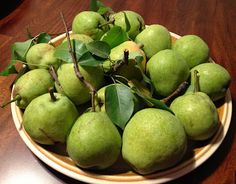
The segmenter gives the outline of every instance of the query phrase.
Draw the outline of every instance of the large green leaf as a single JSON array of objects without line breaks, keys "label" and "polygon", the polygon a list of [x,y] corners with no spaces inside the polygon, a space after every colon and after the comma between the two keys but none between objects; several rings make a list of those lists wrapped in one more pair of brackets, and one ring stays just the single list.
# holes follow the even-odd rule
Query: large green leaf
[{"label": "large green leaf", "polygon": [[33,40],[35,39],[29,39],[29,40],[22,42],[16,42],[11,46],[12,56],[12,60],[18,60],[25,61],[26,55],[29,49],[33,44]]},{"label": "large green leaf", "polygon": [[[54,56],[59,59],[69,63],[72,62],[73,62],[71,55],[70,51],[69,53],[68,41],[66,41],[61,44],[55,49]],[[85,44],[82,42],[78,40],[73,40],[75,39],[71,40],[72,48],[75,52],[76,54],[76,60],[78,61],[82,55],[89,51],[88,50]]]},{"label": "large green leaf", "polygon": [[101,41],[103,41],[109,44],[111,48],[113,48],[122,43],[128,40],[129,38],[128,39],[128,34],[124,31],[123,31],[121,27],[117,26],[112,27],[107,33],[104,33],[106,34],[102,37]]},{"label": "large green leaf", "polygon": [[103,41],[95,41],[91,42],[86,45],[88,50],[94,55],[101,58],[106,59],[110,58],[109,57],[109,56],[111,49],[109,45],[107,43]]},{"label": "large green leaf", "polygon": [[88,52],[84,53],[80,58],[79,61],[78,61],[81,66],[94,67],[96,67],[100,65],[105,60],[99,60],[99,58],[95,58],[90,52]]},{"label": "large green leaf", "polygon": [[112,122],[121,128],[124,129],[125,126],[129,120],[132,115],[134,110],[134,106],[133,95],[131,91],[127,86],[123,85],[110,85],[112,86],[108,86],[105,91],[105,105],[106,111],[108,115]]}]

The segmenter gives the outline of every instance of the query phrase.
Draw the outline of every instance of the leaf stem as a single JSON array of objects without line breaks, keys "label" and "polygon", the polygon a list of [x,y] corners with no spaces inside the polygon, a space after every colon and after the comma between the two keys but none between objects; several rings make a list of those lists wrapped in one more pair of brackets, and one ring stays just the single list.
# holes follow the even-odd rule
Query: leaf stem
[{"label": "leaf stem", "polygon": [[66,36],[68,41],[69,52],[71,55],[74,65],[74,69],[76,76],[89,90],[91,94],[92,106],[92,111],[95,112],[95,103],[94,98],[95,100],[94,96],[96,95],[96,90],[92,84],[86,80],[85,79],[81,73],[80,72],[77,61],[76,60],[76,55],[73,49],[72,50],[72,46],[69,33],[66,22],[65,21],[64,16],[62,12],[60,12],[61,18],[63,22],[66,32]]},{"label": "leaf stem", "polygon": [[113,19],[111,20],[106,22],[106,23],[98,25],[98,28],[103,28],[101,27],[106,26],[110,24],[112,24],[116,21]]},{"label": "leaf stem", "polygon": [[173,99],[174,97],[178,96],[187,88],[188,84],[189,83],[185,81],[183,82],[182,82],[174,92],[165,98],[164,97],[161,101],[166,104],[170,102],[169,101]]}]

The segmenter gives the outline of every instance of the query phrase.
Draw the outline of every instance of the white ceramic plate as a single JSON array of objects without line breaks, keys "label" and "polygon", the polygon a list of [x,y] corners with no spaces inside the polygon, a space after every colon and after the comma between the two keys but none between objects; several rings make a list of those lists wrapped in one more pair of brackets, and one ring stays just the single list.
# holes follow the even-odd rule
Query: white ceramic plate
[{"label": "white ceramic plate", "polygon": [[[29,149],[41,160],[49,166],[58,171],[64,174],[77,180],[89,183],[103,184],[110,183],[143,183],[141,184],[150,183],[162,183],[170,181],[182,176],[190,172],[199,166],[207,160],[219,147],[227,133],[231,121],[232,109],[232,103],[230,91],[228,91],[225,98],[224,102],[220,105],[218,105],[218,110],[221,122],[221,125],[216,134],[207,142],[205,144],[198,147],[194,147],[192,154],[190,155],[180,163],[174,167],[167,170],[148,175],[143,176],[138,174],[134,172],[126,165],[122,159],[119,159],[114,165],[114,166],[107,170],[102,172],[91,172],[77,168],[70,158],[61,152],[56,149],[51,148],[46,146],[42,146],[36,143],[30,138],[22,127],[22,113],[20,109],[13,102],[11,105],[12,114],[15,125],[21,137]],[[55,46],[59,45],[64,38],[65,38],[65,34],[63,34],[51,40],[51,41]],[[171,33],[173,41],[181,36]]]}]

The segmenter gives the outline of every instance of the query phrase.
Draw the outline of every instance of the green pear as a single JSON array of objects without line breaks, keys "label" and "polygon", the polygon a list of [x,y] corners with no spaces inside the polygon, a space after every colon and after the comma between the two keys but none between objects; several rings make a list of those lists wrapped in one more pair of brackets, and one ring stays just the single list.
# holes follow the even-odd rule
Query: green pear
[{"label": "green pear", "polygon": [[54,95],[55,99],[52,98],[49,93],[47,93],[38,97],[31,101],[31,102],[27,107],[23,115],[23,124],[24,128],[31,138],[38,143],[43,144],[50,145],[59,142],[64,143],[74,122],[75,122],[78,117],[78,113],[76,108],[74,104],[69,100],[69,98],[61,94],[56,93],[52,95]]},{"label": "green pear", "polygon": [[104,112],[87,112],[78,118],[72,128],[67,141],[67,150],[69,155],[76,164],[80,167],[90,169],[104,169],[111,166],[117,159],[120,154],[121,146],[121,137],[116,127]]},{"label": "green pear", "polygon": [[150,77],[156,91],[159,95],[166,96],[170,95],[171,93],[175,91],[180,84],[188,79],[190,72],[189,73],[189,68],[187,64],[184,59],[179,54],[172,50],[167,49],[159,52],[150,58],[147,65],[147,69],[149,72]]},{"label": "green pear", "polygon": [[[63,93],[67,96],[77,105],[79,105],[85,103],[89,101],[91,96],[89,92],[89,90],[76,76],[73,68],[74,64],[72,63],[65,63],[61,65],[57,71],[58,76],[58,80],[60,83],[63,90],[56,84],[56,88],[59,93]],[[104,74],[102,70],[103,69],[92,67],[83,67],[79,65],[79,69],[83,77],[88,81],[97,89],[98,89],[103,85],[104,79]]]},{"label": "green pear", "polygon": [[195,140],[205,140],[211,137],[215,134],[218,129],[219,125],[219,119],[216,107],[215,106],[211,100],[205,93],[200,92],[196,92],[194,93],[189,93],[184,95],[177,98],[172,102],[170,107],[171,109],[180,120],[184,127],[187,134],[190,139]]},{"label": "green pear", "polygon": [[183,56],[188,64],[190,69],[202,63],[208,62],[209,56],[209,49],[207,44],[199,37],[195,35],[186,35],[177,40],[173,45],[172,48],[174,50]]},{"label": "green pear", "polygon": [[[116,62],[119,60],[123,59],[124,55],[124,51],[127,50],[129,51],[129,58],[132,54],[136,54],[143,57],[143,61],[141,62],[140,67],[143,71],[144,69],[145,71],[146,59],[144,52],[140,49],[139,45],[132,41],[126,41],[111,49],[110,55],[110,59],[115,62]],[[137,68],[135,67],[135,63],[134,59],[130,59],[128,63],[123,65],[119,68],[115,74],[123,76],[130,80],[133,79],[141,80],[142,79],[142,75],[141,71]],[[109,60],[108,60],[103,63],[103,67],[105,71],[110,70],[112,65],[111,61]]]},{"label": "green pear", "polygon": [[147,58],[151,58],[153,55],[162,50],[171,48],[171,36],[168,30],[164,26],[156,24],[146,27],[141,33],[139,33],[135,39],[135,42],[139,44],[143,45],[143,49],[147,57]]},{"label": "green pear", "polygon": [[47,43],[40,43],[32,46],[28,51],[26,55],[26,62],[27,62],[30,69],[41,68],[48,68],[49,65],[53,65],[56,70],[59,67],[60,63],[60,62],[54,55],[55,48],[51,45]]},{"label": "green pear", "polygon": [[[76,34],[72,33],[71,35],[70,33],[70,39],[73,40],[78,40],[86,44],[93,41],[93,40],[90,36],[83,34]],[[62,42],[68,41],[67,40],[67,38],[65,38]]]},{"label": "green pear", "polygon": [[48,71],[49,70],[43,69],[34,69],[36,70],[31,70],[20,77],[17,81],[14,86],[13,94],[13,98],[19,98],[17,99],[16,100],[16,104],[19,108],[24,109],[25,109],[32,100],[37,97],[48,92],[48,88],[54,86],[54,82],[51,76]]},{"label": "green pear", "polygon": [[151,108],[147,108],[137,112],[131,119],[126,126],[123,133],[122,142],[122,155],[125,161],[136,171],[141,174],[149,174],[159,170],[165,169],[175,165],[182,159],[185,154],[187,146],[187,137],[185,133],[184,129],[178,118],[169,112],[163,110]]},{"label": "green pear", "polygon": [[102,36],[108,29],[109,28],[105,25],[103,25],[107,23],[106,22],[105,20],[99,13],[91,11],[85,11],[81,12],[77,15],[74,18],[72,24],[72,31],[73,33],[84,34],[89,36],[93,39],[95,40],[99,40]]},{"label": "green pear", "polygon": [[[218,64],[214,63],[204,63],[199,65],[198,65],[191,69],[191,73],[193,73],[194,70],[197,70],[199,74],[199,83],[200,91],[205,93],[214,101],[216,101],[224,97],[228,88],[230,84],[231,78],[229,73],[225,68]],[[193,85],[191,85],[187,91],[192,91],[193,87]]]},{"label": "green pear", "polygon": [[133,41],[135,38],[145,27],[144,18],[143,20],[142,16],[137,13],[133,11],[125,10],[127,11],[116,12],[118,13],[112,14],[109,18],[110,20],[114,20],[114,25],[119,26],[125,31],[127,30],[125,15],[126,15],[127,18],[130,25],[130,28],[127,33],[128,33],[129,36]]}]

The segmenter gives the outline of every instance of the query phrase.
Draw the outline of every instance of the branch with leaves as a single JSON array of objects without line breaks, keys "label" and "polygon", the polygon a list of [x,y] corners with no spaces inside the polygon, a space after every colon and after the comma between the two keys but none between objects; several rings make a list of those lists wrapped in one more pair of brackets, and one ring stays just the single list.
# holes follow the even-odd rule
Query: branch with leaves
[{"label": "branch with leaves", "polygon": [[[68,42],[69,52],[71,55],[74,66],[74,70],[77,78],[88,88],[91,94],[92,106],[92,111],[95,112],[95,100],[96,90],[92,84],[84,78],[82,74],[80,72],[78,64],[76,59],[76,55],[74,49],[73,51],[72,46],[69,33],[66,22],[65,21],[64,16],[62,12],[60,12],[61,17],[65,28],[67,40]],[[74,46],[73,48],[75,48]]]}]

